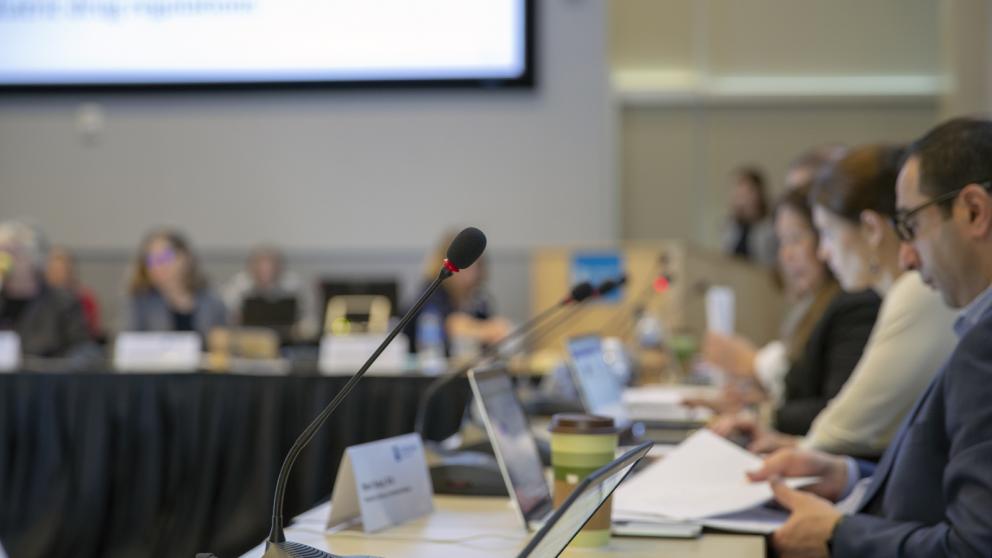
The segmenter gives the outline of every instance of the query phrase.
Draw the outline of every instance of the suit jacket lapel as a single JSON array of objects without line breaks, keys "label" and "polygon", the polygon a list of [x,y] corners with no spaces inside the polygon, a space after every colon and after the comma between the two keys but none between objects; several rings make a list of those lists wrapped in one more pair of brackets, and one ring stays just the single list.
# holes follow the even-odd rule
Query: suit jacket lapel
[{"label": "suit jacket lapel", "polygon": [[887,449],[878,467],[872,477],[869,487],[857,508],[857,512],[862,512],[879,492],[891,470],[910,427],[913,423],[924,403],[928,400],[932,393],[935,385],[941,378],[943,374],[943,369],[932,380],[923,394],[917,401],[914,407],[904,420],[897,435]]}]

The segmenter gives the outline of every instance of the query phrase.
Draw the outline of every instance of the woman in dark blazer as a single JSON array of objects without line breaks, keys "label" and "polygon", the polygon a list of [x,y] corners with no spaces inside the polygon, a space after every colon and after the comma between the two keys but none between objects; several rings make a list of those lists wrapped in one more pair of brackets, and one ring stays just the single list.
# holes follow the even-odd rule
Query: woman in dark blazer
[{"label": "woman in dark blazer", "polygon": [[785,391],[783,401],[774,414],[774,427],[781,432],[794,435],[805,435],[814,419],[841,389],[860,359],[875,322],[881,303],[880,297],[872,290],[853,293],[839,292],[830,303],[811,334],[801,357],[790,369],[785,378]]}]

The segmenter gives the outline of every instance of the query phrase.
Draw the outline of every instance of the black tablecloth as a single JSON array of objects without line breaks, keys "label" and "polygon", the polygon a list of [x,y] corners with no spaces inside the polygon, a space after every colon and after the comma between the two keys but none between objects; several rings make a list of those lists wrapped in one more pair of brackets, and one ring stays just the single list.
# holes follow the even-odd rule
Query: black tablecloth
[{"label": "black tablecloth", "polygon": [[[267,533],[273,488],[281,461],[295,437],[344,384],[346,377],[268,377],[200,374],[146,375],[0,373],[0,539],[12,558],[190,556],[208,550],[224,558],[238,555],[257,544]],[[431,379],[422,377],[366,377],[339,408],[298,461],[288,484],[285,515],[290,518],[329,496],[341,456],[346,446],[411,432],[418,398]],[[447,387],[433,407],[430,436],[438,438],[455,430],[470,394],[466,382]]]}]

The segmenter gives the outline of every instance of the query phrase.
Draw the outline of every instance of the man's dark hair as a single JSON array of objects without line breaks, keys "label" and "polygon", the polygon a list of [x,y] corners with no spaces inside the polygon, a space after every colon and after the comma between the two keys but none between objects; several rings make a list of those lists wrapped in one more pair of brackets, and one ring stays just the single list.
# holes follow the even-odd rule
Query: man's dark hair
[{"label": "man's dark hair", "polygon": [[[992,121],[967,117],[960,117],[947,121],[934,128],[913,143],[909,148],[907,158],[915,156],[919,159],[920,169],[920,192],[933,198],[961,188],[971,183],[981,183],[992,179]],[[953,200],[940,204],[945,212],[949,211]]]}]

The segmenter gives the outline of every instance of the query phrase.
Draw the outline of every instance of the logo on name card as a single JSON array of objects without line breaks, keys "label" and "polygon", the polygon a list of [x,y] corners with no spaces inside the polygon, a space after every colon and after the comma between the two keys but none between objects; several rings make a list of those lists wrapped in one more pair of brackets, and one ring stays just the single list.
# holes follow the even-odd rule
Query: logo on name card
[{"label": "logo on name card", "polygon": [[393,454],[395,462],[399,463],[406,459],[410,459],[411,457],[415,456],[420,448],[419,444],[412,444],[398,444],[393,446]]}]

